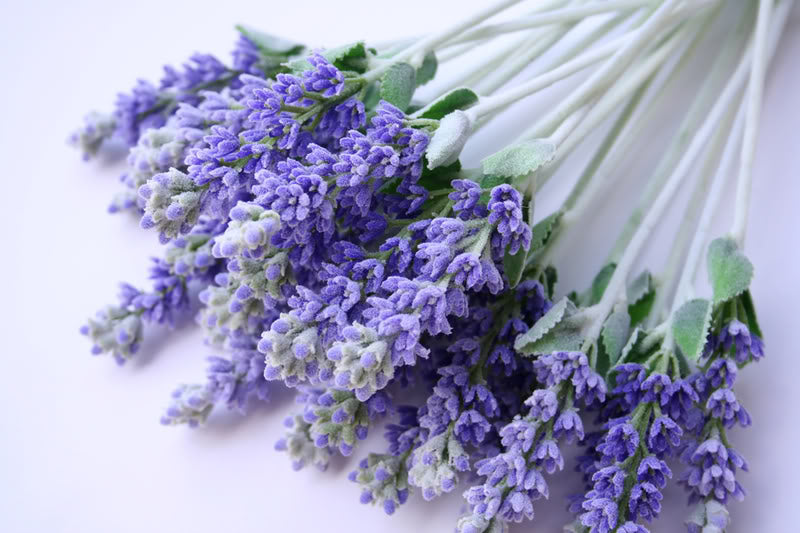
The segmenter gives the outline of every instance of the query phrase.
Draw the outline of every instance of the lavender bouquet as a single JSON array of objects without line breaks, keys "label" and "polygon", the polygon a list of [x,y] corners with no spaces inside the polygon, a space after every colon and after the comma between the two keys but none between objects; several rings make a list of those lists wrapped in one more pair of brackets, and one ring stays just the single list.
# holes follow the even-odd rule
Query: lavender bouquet
[{"label": "lavender bouquet", "polygon": [[[276,445],[298,469],[311,465],[325,469],[334,454],[363,456],[348,478],[360,486],[360,499],[393,514],[414,492],[429,500],[460,487],[468,505],[456,528],[463,533],[506,531],[508,524],[534,518],[534,501],[548,497],[548,476],[565,467],[564,443],[578,444],[576,495],[567,503],[576,519],[564,531],[643,533],[661,510],[662,490],[671,479],[686,488],[691,506],[685,522],[689,532],[720,533],[728,527],[728,503],[745,495],[736,475],[748,465],[728,440],[728,429],[751,424],[733,389],[738,373],[765,353],[749,285],[754,271],[743,249],[764,75],[793,0],[734,2],[715,0],[531,1],[528,14],[493,24],[486,21],[521,1],[503,0],[434,35],[375,45],[359,41],[336,48],[314,49],[242,25],[230,66],[210,55],[196,54],[180,69],[167,67],[159,85],[144,81],[119,96],[112,114],[92,113],[70,140],[89,158],[113,141],[129,145],[128,168],[108,211],[135,213],[142,228],[155,230],[165,252],[151,263],[149,290],[122,284],[118,302],[103,309],[82,328],[96,354],[110,354],[120,365],[134,357],[150,324],[173,324],[193,313],[217,355],[208,359],[207,382],[175,388],[161,423],[199,427],[219,405],[245,412],[252,401],[267,401],[275,386],[295,390],[298,407]],[[694,52],[713,48],[713,64],[671,143],[642,186],[641,199],[630,215],[603,267],[586,290],[558,291],[555,258],[592,219],[592,211],[622,172],[621,161],[687,65],[705,61]],[[592,70],[510,145],[484,158],[479,168],[463,168],[458,159],[469,137],[498,114],[548,86]],[[612,119],[611,126],[559,209],[542,217],[534,207],[544,185],[590,134]],[[663,273],[633,272],[634,265],[681,189],[693,189]],[[438,66],[479,48],[491,51],[426,101],[414,98],[416,89],[435,78]],[[733,211],[731,233],[709,241],[712,218],[719,211]],[[386,443],[382,451],[355,450],[368,433],[383,426]],[[711,293],[706,299],[695,294],[695,275],[704,256]],[[735,180],[736,204],[721,210],[721,195]],[[723,39],[708,38],[721,27],[729,29]],[[557,55],[542,66],[541,55]]]}]

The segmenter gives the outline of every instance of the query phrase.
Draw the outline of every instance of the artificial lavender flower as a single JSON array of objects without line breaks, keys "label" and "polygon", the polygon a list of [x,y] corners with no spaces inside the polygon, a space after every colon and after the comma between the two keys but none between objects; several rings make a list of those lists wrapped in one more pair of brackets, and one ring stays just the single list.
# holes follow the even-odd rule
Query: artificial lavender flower
[{"label": "artificial lavender flower", "polygon": [[443,433],[432,437],[414,451],[409,472],[409,481],[412,485],[420,488],[424,499],[429,500],[443,493],[452,491],[458,481],[458,472],[466,472],[469,468],[469,461],[468,456],[458,439],[454,437],[449,433]]},{"label": "artificial lavender flower", "polygon": [[329,448],[316,446],[314,441],[309,432],[312,425],[305,421],[302,415],[285,418],[284,425],[287,429],[286,435],[275,443],[275,450],[288,452],[294,470],[299,470],[308,465],[313,465],[322,470],[327,470],[331,455]]},{"label": "artificial lavender flower", "polygon": [[388,515],[393,514],[398,507],[406,502],[409,494],[408,481],[408,471],[404,458],[383,454],[372,454],[360,462],[357,469],[349,474],[349,479],[359,484],[362,488],[360,499],[361,503],[365,504],[370,503],[380,505]]},{"label": "artificial lavender flower", "polygon": [[111,353],[118,364],[122,364],[137,352],[141,341],[142,333],[142,322],[139,314],[132,313],[124,307],[114,306],[109,306],[98,312],[94,318],[90,318],[87,325],[82,326],[80,331],[93,341],[92,354],[97,355],[104,353]]},{"label": "artificial lavender flower", "polygon": [[202,193],[191,179],[183,173],[174,168],[165,173],[158,174],[139,188],[139,195],[145,201],[144,214],[141,220],[141,225],[144,229],[155,228],[159,231],[159,238],[163,244],[178,235],[188,233],[198,218],[200,213],[199,209]]},{"label": "artificial lavender flower", "polygon": [[111,213],[133,208],[143,209],[145,200],[138,196],[137,191],[143,185],[157,174],[167,172],[171,168],[181,167],[183,161],[188,140],[175,127],[168,125],[161,128],[146,130],[140,137],[136,145],[131,148],[127,159],[128,171],[120,178],[126,188],[116,195],[109,209]]},{"label": "artificial lavender flower", "polygon": [[714,499],[711,499],[704,502],[698,502],[694,507],[689,517],[686,522],[688,533],[724,533],[728,526],[729,522],[729,514],[725,506]]},{"label": "artificial lavender flower", "polygon": [[97,154],[103,142],[112,136],[117,126],[116,119],[111,115],[95,112],[90,112],[84,119],[84,125],[69,137],[69,142],[81,151],[84,159],[87,160]]},{"label": "artificial lavender flower", "polygon": [[734,319],[723,327],[715,344],[726,352],[731,351],[736,362],[741,365],[751,361],[759,361],[763,356],[763,342],[758,336],[750,332],[749,328],[743,323]]},{"label": "artificial lavender flower", "polygon": [[749,415],[745,409],[738,402],[733,391],[728,388],[722,388],[714,391],[710,396],[706,404],[706,408],[710,416],[719,420],[727,427],[730,428],[737,422],[743,427],[747,427],[752,423]]},{"label": "artificial lavender flower", "polygon": [[162,425],[169,425],[186,424],[192,427],[197,427],[205,422],[214,406],[213,393],[209,388],[203,385],[181,385],[173,391],[170,405],[161,419]]},{"label": "artificial lavender flower", "polygon": [[240,337],[231,342],[232,353],[230,358],[214,356],[208,358],[207,381],[204,385],[182,385],[176,389],[172,396],[172,401],[161,421],[166,425],[186,423],[192,427],[204,423],[216,404],[226,404],[229,409],[235,409],[246,415],[249,398],[255,398],[261,401],[267,401],[269,397],[269,387],[263,376],[263,361],[261,356],[254,348],[254,338]]},{"label": "artificial lavender flower", "polygon": [[744,491],[735,477],[737,469],[747,470],[747,462],[734,450],[725,446],[717,437],[712,437],[693,448],[687,448],[686,457],[689,468],[681,475],[681,481],[690,492],[690,498],[692,502],[711,497],[725,505],[729,496],[742,500],[744,496]]}]

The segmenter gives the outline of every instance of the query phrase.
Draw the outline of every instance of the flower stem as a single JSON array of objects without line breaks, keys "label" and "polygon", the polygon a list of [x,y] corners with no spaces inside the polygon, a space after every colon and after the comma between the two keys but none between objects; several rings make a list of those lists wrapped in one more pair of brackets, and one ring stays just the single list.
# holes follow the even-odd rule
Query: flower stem
[{"label": "flower stem", "polygon": [[741,42],[746,34],[748,17],[746,13],[735,32],[731,33],[696,96],[685,115],[672,141],[657,165],[652,178],[647,185],[636,208],[631,214],[610,253],[607,262],[618,262],[634,233],[639,226],[649,205],[653,202],[669,176],[669,170],[674,167],[678,159],[685,150],[691,138],[691,133],[697,129],[703,116],[704,110],[709,108],[717,97],[721,80],[728,75],[741,46]]},{"label": "flower stem", "polygon": [[626,11],[654,4],[654,0],[608,0],[600,2],[594,2],[582,5],[549,11],[529,17],[525,17],[512,21],[479,27],[466,33],[453,42],[457,43],[466,40],[489,37],[549,25],[581,21],[593,15],[602,14],[617,11]]},{"label": "flower stem", "polygon": [[[694,190],[683,215],[675,237],[665,270],[659,277],[659,286],[647,323],[652,327],[660,323],[663,319],[666,306],[678,286],[679,281],[677,275],[684,259],[688,259],[692,236],[697,234],[702,216],[706,208],[706,201],[710,196],[710,186],[715,168],[720,161],[720,155],[726,140],[729,136],[736,106],[732,105],[720,126],[714,134],[709,147]],[[688,266],[688,261],[684,261],[683,265]],[[673,303],[677,302],[678,298],[673,298]],[[672,334],[668,330],[667,337]]]},{"label": "flower stem", "polygon": [[[682,9],[673,11],[677,0],[665,0],[642,25],[624,37],[624,44],[618,47],[611,57],[574,91],[564,98],[556,108],[537,123],[537,127],[528,133],[534,137],[542,137],[548,134],[569,116],[607,86],[624,71],[646,43],[676,21],[687,17],[687,12]],[[487,112],[532,93],[531,89],[539,90],[529,82],[528,86],[524,86],[495,97],[492,101],[484,103],[473,109],[473,112]],[[587,56],[593,52],[587,52]]]},{"label": "flower stem", "polygon": [[[593,131],[623,102],[642,85],[646,83],[673,53],[676,48],[684,46],[687,51],[702,32],[699,25],[691,24],[681,31],[677,32],[665,43],[658,48],[631,71],[627,73],[621,82],[616,85],[601,98],[591,105],[591,113],[573,130],[567,131],[564,139],[554,134],[550,137],[558,146],[558,152],[555,159],[550,165],[542,180],[543,184],[551,176],[561,163],[586,136]],[[557,132],[563,130],[560,125]]]},{"label": "flower stem", "polygon": [[[737,241],[739,248],[743,246],[746,230],[749,208],[753,167],[762,102],[764,82],[767,64],[771,55],[769,51],[770,24],[773,0],[760,0],[755,31],[753,57],[747,93],[746,108],[746,119],[736,195],[736,205],[733,225],[731,231],[732,236]],[[780,34],[782,28],[782,24],[776,31]]]},{"label": "flower stem", "polygon": [[489,5],[449,28],[442,31],[421,39],[397,54],[385,63],[365,73],[364,78],[369,82],[377,80],[394,64],[410,60],[416,56],[423,56],[428,52],[435,49],[439,45],[445,43],[461,33],[521,1],[522,0],[500,0]]},{"label": "flower stem", "polygon": [[[701,150],[702,150],[741,89],[749,69],[751,46],[747,51],[708,114],[675,168],[650,207],[621,257],[600,302],[594,307],[598,316],[604,318],[618,300],[623,300],[625,296],[624,288],[627,277],[634,262],[643,248],[674,195],[677,191]],[[587,339],[596,338],[602,326],[603,319],[594,322]]]}]

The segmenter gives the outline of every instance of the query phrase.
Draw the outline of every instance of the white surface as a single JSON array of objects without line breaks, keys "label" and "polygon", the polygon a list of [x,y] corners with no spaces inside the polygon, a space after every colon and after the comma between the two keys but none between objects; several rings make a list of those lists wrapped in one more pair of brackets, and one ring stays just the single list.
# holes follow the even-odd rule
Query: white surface
[{"label": "white surface", "polygon": [[[449,12],[473,10],[481,1],[408,0],[384,4],[365,1],[315,2],[48,2],[5,2],[0,10],[0,52],[3,172],[2,203],[2,368],[0,378],[0,532],[79,532],[214,531],[451,532],[461,504],[457,493],[430,505],[417,497],[389,519],[379,509],[358,505],[358,489],[344,477],[368,447],[360,447],[349,461],[337,461],[326,474],[310,470],[294,474],[284,456],[271,449],[291,404],[289,394],[276,394],[276,401],[242,420],[234,413],[215,414],[206,429],[163,428],[157,421],[174,384],[201,379],[208,350],[197,331],[166,336],[152,330],[137,361],[120,370],[110,360],[89,357],[87,341],[76,332],[85,317],[114,297],[118,280],[144,282],[148,256],[157,252],[154,235],[139,230],[132,219],[103,213],[121,166],[82,161],[63,141],[89,108],[109,109],[116,91],[129,88],[137,77],[158,78],[162,63],[178,63],[196,49],[225,56],[235,38],[232,25],[240,21],[315,44],[334,44],[359,37],[378,39],[428,32],[449,19]],[[755,188],[747,251],[757,268],[754,291],[768,346],[768,359],[745,372],[738,392],[756,421],[752,428],[734,436],[752,469],[740,479],[751,494],[744,503],[732,505],[733,532],[791,532],[797,504],[798,372],[799,230],[800,170],[796,128],[800,121],[800,32],[795,11],[769,77],[755,172]],[[622,217],[606,207],[584,237],[586,250],[579,260],[565,258],[561,287],[584,285],[600,263]],[[515,530],[556,531],[564,521],[562,496],[573,487],[562,482],[573,474],[565,472],[554,478],[550,501],[537,503],[537,519]],[[665,518],[653,531],[676,531],[685,511],[680,502],[668,507]],[[669,237],[657,236],[648,264],[657,269],[669,246]],[[647,169],[658,150],[649,147],[625,168]],[[486,152],[510,135],[483,136]],[[433,14],[421,20],[414,14],[425,8]],[[674,489],[667,497],[677,502],[684,496]]]}]

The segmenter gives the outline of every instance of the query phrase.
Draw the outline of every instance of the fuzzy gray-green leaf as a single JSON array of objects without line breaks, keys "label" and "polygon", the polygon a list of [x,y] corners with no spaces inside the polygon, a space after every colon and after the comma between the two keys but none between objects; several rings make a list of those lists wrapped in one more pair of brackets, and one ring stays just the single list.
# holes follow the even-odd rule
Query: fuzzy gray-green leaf
[{"label": "fuzzy gray-green leaf", "polygon": [[631,325],[635,325],[643,321],[649,313],[655,299],[656,288],[651,275],[648,271],[644,271],[628,285],[627,290],[628,312],[631,318]]},{"label": "fuzzy gray-green leaf", "polygon": [[414,68],[407,63],[395,63],[386,72],[381,79],[381,88],[380,90],[381,98],[402,110],[404,110],[409,106],[416,87],[416,72]]},{"label": "fuzzy gray-green leaf", "polygon": [[556,211],[538,222],[532,228],[532,233],[530,249],[530,253],[533,253],[544,247],[552,234],[559,225],[562,213],[561,211]]},{"label": "fuzzy gray-green leaf", "polygon": [[438,66],[438,61],[435,53],[431,51],[426,54],[420,67],[416,71],[416,86],[419,87],[431,81],[435,76]]},{"label": "fuzzy gray-green leaf", "polygon": [[527,332],[516,339],[514,348],[521,353],[530,355],[558,351],[571,351],[578,350],[583,343],[583,332],[587,322],[587,317],[583,312],[579,311],[569,299],[563,298]]},{"label": "fuzzy gray-green leaf", "polygon": [[687,302],[676,311],[672,321],[673,337],[682,354],[691,361],[697,361],[705,346],[712,313],[712,304],[706,299],[695,299]]},{"label": "fuzzy gray-green leaf", "polygon": [[456,110],[464,110],[476,104],[479,99],[478,95],[470,89],[466,88],[456,88],[438,98],[424,108],[418,113],[421,118],[440,120],[450,113]]},{"label": "fuzzy gray-green leaf", "polygon": [[449,165],[457,160],[463,147],[471,134],[471,121],[463,111],[457,110],[445,116],[440,122],[439,126],[430,141],[426,151],[426,156],[429,169]]},{"label": "fuzzy gray-green leaf", "polygon": [[242,35],[253,43],[258,48],[260,52],[267,55],[284,56],[299,54],[305,48],[302,44],[292,41],[260,31],[245,25],[240,24],[235,27]]},{"label": "fuzzy gray-green leaf", "polygon": [[549,331],[567,315],[575,312],[576,308],[573,303],[566,298],[561,298],[563,299],[553,305],[549,311],[543,316],[526,332],[515,339],[515,350],[524,352],[527,345],[538,340]]},{"label": "fuzzy gray-green leaf", "polygon": [[616,364],[628,340],[631,319],[626,309],[623,307],[610,315],[604,324],[601,335],[604,348],[609,360],[609,365],[612,367]]},{"label": "fuzzy gray-green leaf", "polygon": [[556,145],[547,139],[538,139],[509,146],[489,156],[482,161],[483,174],[488,174],[513,178],[517,178],[528,175],[552,161],[556,152]]},{"label": "fuzzy gray-green leaf", "polygon": [[753,275],[753,265],[739,249],[735,241],[729,238],[717,238],[710,244],[708,255],[708,270],[709,278],[713,291],[714,303],[721,303],[739,295],[748,289]]}]

